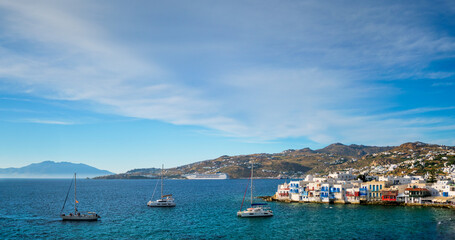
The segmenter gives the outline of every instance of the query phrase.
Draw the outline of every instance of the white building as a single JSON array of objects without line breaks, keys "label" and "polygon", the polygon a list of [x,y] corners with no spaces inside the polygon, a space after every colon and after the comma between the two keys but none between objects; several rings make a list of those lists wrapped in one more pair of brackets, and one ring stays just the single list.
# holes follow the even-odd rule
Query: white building
[{"label": "white building", "polygon": [[308,197],[308,201],[313,202],[320,202],[321,200],[321,187],[322,183],[320,182],[311,182],[307,185]]},{"label": "white building", "polygon": [[356,179],[357,176],[354,175],[349,172],[341,173],[343,172],[335,172],[337,173],[332,173],[328,175],[329,177],[334,179],[337,180],[347,181]]},{"label": "white building", "polygon": [[360,203],[360,188],[358,187],[347,187],[345,191],[345,194],[346,202],[350,203],[354,203],[355,204]]},{"label": "white building", "polygon": [[278,185],[278,187],[277,191],[275,195],[278,200],[284,200],[289,199],[289,193],[290,187],[289,189],[289,184],[285,182],[284,184]]},{"label": "white building", "polygon": [[289,197],[291,201],[300,201],[300,181],[290,181],[289,184]]}]

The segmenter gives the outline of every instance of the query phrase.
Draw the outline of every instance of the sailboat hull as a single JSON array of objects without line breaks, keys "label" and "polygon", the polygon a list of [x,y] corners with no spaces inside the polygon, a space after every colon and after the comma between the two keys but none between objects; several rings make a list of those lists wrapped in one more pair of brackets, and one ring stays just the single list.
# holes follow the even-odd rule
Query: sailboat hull
[{"label": "sailboat hull", "polygon": [[[175,207],[176,205],[172,196],[172,194],[163,195],[163,174],[164,164],[162,165],[161,174],[161,198],[157,200],[154,201],[150,200],[147,204],[147,206],[152,207]],[[156,186],[153,194],[154,195],[156,190]]]},{"label": "sailboat hull", "polygon": [[264,210],[260,209],[262,210],[255,210],[249,211],[251,210],[239,211],[237,214],[238,217],[246,218],[263,217],[271,217],[273,216],[273,212],[270,210]]},{"label": "sailboat hull", "polygon": [[176,206],[175,202],[161,201],[149,201],[147,204],[147,206],[152,207],[174,207]]},{"label": "sailboat hull", "polygon": [[75,215],[62,215],[61,217],[63,221],[97,221],[99,217],[98,215],[79,215],[81,216]]},{"label": "sailboat hull", "polygon": [[[76,196],[76,191],[77,193],[76,186],[76,172],[74,175],[74,213],[71,213],[67,215],[63,214],[60,215],[63,221],[97,221],[100,216],[94,212],[81,213],[77,211],[77,204],[78,202]],[[69,191],[71,188],[71,184],[64,203],[61,213],[62,212],[65,206],[68,197]]]},{"label": "sailboat hull", "polygon": [[[254,166],[252,161],[251,164],[251,174],[250,178],[251,182],[251,188],[250,192],[251,196],[251,207],[243,211],[238,211],[237,214],[238,217],[246,218],[263,217],[272,217],[273,215],[273,211],[268,207],[263,205],[268,205],[263,203],[255,204],[253,202],[253,176],[254,170],[253,172]],[[245,189],[245,194],[242,203],[241,210],[242,208],[244,199],[245,199],[246,194],[246,190]]]}]

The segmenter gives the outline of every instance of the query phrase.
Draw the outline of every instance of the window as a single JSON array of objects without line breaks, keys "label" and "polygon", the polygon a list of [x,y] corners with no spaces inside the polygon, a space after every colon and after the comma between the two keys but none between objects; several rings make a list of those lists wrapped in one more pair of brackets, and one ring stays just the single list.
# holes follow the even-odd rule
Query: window
[{"label": "window", "polygon": [[382,189],[382,185],[380,185],[380,189]]}]

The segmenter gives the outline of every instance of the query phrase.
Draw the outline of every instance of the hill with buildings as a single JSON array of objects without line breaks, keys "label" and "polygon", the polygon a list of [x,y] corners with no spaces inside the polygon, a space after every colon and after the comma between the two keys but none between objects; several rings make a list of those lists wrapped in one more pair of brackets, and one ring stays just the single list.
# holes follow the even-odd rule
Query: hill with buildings
[{"label": "hill with buildings", "polygon": [[[384,147],[357,145],[344,145],[340,143],[332,144],[324,148],[316,150],[305,148],[296,150],[292,149],[273,154],[263,153],[233,156],[224,155],[215,159],[203,161],[164,170],[164,175],[169,178],[183,178],[186,174],[200,173],[211,174],[219,172],[227,173],[230,178],[247,178],[250,174],[251,162],[254,162],[255,176],[261,178],[297,178],[307,173],[318,174],[348,170],[357,174],[412,174],[441,173],[451,171],[450,166],[455,163],[455,148],[418,142],[414,142],[392,147]],[[159,178],[160,169],[152,168],[130,170],[122,174],[98,177],[102,179],[149,178]]]}]

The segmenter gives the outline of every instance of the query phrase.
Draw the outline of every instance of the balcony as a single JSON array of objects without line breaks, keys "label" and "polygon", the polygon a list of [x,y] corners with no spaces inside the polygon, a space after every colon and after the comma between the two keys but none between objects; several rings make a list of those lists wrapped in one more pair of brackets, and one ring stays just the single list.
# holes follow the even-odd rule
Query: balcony
[{"label": "balcony", "polygon": [[349,197],[356,197],[360,196],[360,193],[358,192],[346,192],[346,196]]}]

